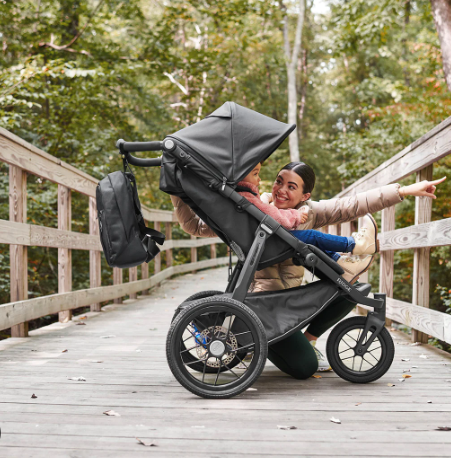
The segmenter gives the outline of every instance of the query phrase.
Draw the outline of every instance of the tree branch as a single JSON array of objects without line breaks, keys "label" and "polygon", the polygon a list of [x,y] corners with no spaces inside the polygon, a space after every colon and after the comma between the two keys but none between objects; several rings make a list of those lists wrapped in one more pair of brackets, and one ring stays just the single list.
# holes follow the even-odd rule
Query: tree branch
[{"label": "tree branch", "polygon": [[104,1],[105,0],[100,0],[99,2],[89,17],[86,23],[81,30],[77,34],[68,44],[59,46],[59,45],[54,44],[53,40],[55,40],[52,33],[50,42],[40,42],[39,45],[41,47],[50,47],[57,50],[62,50],[70,52],[83,54],[90,56],[92,55],[86,51],[82,50],[83,51],[77,51],[69,47],[72,45],[81,37],[97,12],[100,8]]}]

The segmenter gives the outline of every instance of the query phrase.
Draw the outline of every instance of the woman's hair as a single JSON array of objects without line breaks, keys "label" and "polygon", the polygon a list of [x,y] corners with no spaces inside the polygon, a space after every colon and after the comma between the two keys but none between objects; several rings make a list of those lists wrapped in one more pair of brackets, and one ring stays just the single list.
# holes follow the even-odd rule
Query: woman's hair
[{"label": "woman's hair", "polygon": [[303,192],[306,193],[311,193],[314,189],[316,178],[314,171],[309,165],[302,162],[291,162],[285,166],[279,171],[286,170],[291,170],[297,174],[301,177],[304,183],[304,187]]}]

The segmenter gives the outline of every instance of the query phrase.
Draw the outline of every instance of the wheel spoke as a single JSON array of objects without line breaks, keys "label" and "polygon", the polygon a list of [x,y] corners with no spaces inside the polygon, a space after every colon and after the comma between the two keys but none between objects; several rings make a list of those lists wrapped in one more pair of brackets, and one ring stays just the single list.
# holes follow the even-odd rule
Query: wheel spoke
[{"label": "wheel spoke", "polygon": [[372,352],[381,348],[381,346],[380,346],[376,348],[375,348],[372,350],[368,350],[367,353],[372,353]]},{"label": "wheel spoke", "polygon": [[348,333],[344,336],[348,336],[349,337],[357,343],[359,341],[355,339]]},{"label": "wheel spoke", "polygon": [[184,362],[183,363],[183,364],[188,366],[199,362],[203,362],[208,360],[210,356],[206,357],[208,358],[202,359],[201,359],[189,362],[188,363]]},{"label": "wheel spoke", "polygon": [[234,374],[237,379],[238,379],[241,377],[239,376],[231,369],[224,363],[224,365],[231,373],[232,371],[233,376]]},{"label": "wheel spoke", "polygon": [[379,362],[379,359],[375,357],[372,353],[368,352],[366,353],[370,354],[376,361],[377,362]]},{"label": "wheel spoke", "polygon": [[238,333],[234,333],[234,335],[235,337],[243,335],[250,333],[252,332],[250,331],[244,331],[246,332]]},{"label": "wheel spoke", "polygon": [[[217,384],[217,382],[219,377],[221,366],[221,360],[219,360],[218,373],[217,371],[216,378],[214,384],[215,387]],[[215,359],[218,360],[218,358]]]},{"label": "wheel spoke", "polygon": [[348,359],[355,358],[355,355],[352,355],[352,356],[344,358],[341,358],[341,361],[344,361]]},{"label": "wheel spoke", "polygon": [[362,356],[362,359],[366,360],[364,361],[367,362],[372,368],[376,366],[373,365],[364,358],[364,356]]},{"label": "wheel spoke", "polygon": [[234,350],[230,350],[230,354],[232,352],[237,352],[243,349],[245,349],[255,345],[255,343],[253,342],[250,344],[248,344]]},{"label": "wheel spoke", "polygon": [[339,354],[350,351],[351,350],[353,350],[353,348],[349,347],[351,348],[348,348],[338,353]]},{"label": "wheel spoke", "polygon": [[248,367],[244,362],[238,355],[239,354],[235,354],[235,357],[239,359],[241,365],[242,363],[245,367],[247,371],[248,369]]},{"label": "wheel spoke", "polygon": [[351,348],[351,350],[355,348],[353,347],[351,347],[346,341],[342,339],[341,341],[346,344],[349,348],[350,350]]},{"label": "wheel spoke", "polygon": [[186,349],[180,352],[180,354],[187,352],[199,347],[199,345],[196,345],[188,349]]},{"label": "wheel spoke", "polygon": [[363,363],[363,356],[362,358],[359,370],[359,372],[361,372]]},{"label": "wheel spoke", "polygon": [[202,383],[204,383],[205,376],[207,364],[207,360],[205,360],[204,363],[202,378]]}]

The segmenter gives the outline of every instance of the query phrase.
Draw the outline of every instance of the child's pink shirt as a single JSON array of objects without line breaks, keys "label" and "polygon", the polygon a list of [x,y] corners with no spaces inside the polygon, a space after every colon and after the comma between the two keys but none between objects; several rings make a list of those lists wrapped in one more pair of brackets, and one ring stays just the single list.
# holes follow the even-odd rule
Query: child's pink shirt
[{"label": "child's pink shirt", "polygon": [[291,209],[279,209],[273,205],[267,204],[262,202],[259,194],[258,187],[249,182],[241,181],[237,186],[245,187],[256,193],[258,195],[254,195],[250,192],[239,192],[239,193],[263,212],[273,218],[285,228],[289,230],[295,230],[301,223],[301,214],[299,210]]}]

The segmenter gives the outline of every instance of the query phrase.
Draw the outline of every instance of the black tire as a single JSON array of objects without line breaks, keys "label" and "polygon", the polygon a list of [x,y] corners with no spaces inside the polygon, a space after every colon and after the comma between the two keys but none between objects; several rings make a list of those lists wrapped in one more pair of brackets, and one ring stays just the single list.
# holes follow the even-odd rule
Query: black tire
[{"label": "black tire", "polygon": [[[172,323],[167,336],[166,351],[169,366],[173,374],[182,386],[198,396],[206,398],[229,398],[237,395],[251,386],[262,373],[266,360],[268,348],[266,335],[264,327],[260,320],[254,312],[242,303],[227,297],[220,296],[206,298],[195,301],[180,312]],[[233,368],[229,365],[236,360],[239,350],[245,351],[252,358],[247,363],[243,363],[243,368]],[[203,357],[193,363],[187,362],[183,356],[192,348],[203,350]],[[194,331],[193,322],[211,322],[211,318],[215,316],[213,325],[206,325],[202,335]],[[207,372],[207,362],[216,364],[214,374]],[[222,316],[233,320],[226,329]],[[221,353],[216,353],[212,342],[218,342]],[[202,371],[194,370],[192,366],[202,364]],[[234,329],[239,329],[238,334]]]},{"label": "black tire", "polygon": [[328,339],[326,347],[327,356],[329,363],[334,371],[342,378],[353,383],[367,383],[375,381],[384,375],[389,369],[393,361],[395,352],[393,340],[385,327],[370,345],[367,352],[363,356],[355,355],[353,350],[365,326],[366,317],[352,317],[341,322],[333,329]]}]

